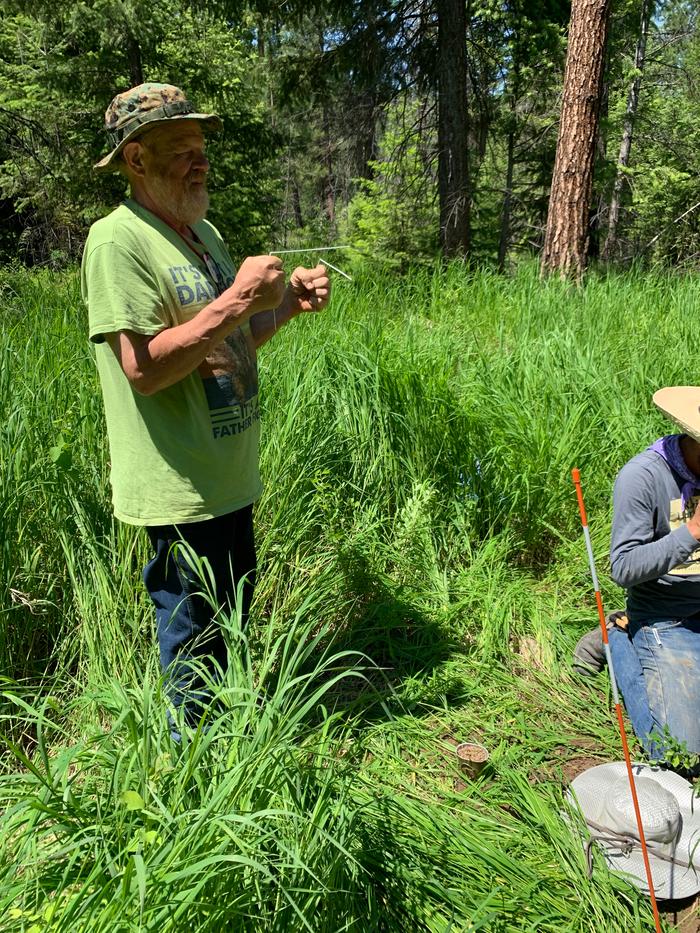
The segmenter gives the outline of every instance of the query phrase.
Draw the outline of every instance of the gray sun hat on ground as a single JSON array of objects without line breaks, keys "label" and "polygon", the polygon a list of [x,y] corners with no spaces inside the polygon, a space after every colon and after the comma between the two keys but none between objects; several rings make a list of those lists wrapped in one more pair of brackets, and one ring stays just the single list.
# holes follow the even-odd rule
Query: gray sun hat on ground
[{"label": "gray sun hat on ground", "polygon": [[[643,764],[632,764],[656,897],[660,899],[675,899],[688,897],[700,891],[700,801],[695,797],[692,784],[673,772]],[[567,797],[580,808],[590,835],[587,852],[594,841],[602,849],[610,870],[622,875],[648,895],[649,892],[625,761],[594,766],[580,774],[572,781]]]},{"label": "gray sun hat on ground", "polygon": [[105,114],[105,127],[113,147],[111,151],[93,167],[98,172],[118,171],[119,162],[118,155],[126,144],[154,127],[177,120],[194,120],[199,122],[204,130],[219,131],[222,127],[222,120],[215,114],[199,113],[181,90],[173,85],[153,83],[145,83],[117,95],[111,102]]}]

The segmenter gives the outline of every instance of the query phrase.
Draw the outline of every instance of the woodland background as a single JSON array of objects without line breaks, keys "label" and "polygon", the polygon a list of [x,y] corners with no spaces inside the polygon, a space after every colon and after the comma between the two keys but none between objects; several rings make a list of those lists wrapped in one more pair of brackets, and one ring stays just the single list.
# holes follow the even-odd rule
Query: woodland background
[{"label": "woodland background", "polygon": [[[653,929],[649,900],[594,857],[592,878],[565,794],[566,782],[586,767],[622,757],[607,672],[592,680],[572,673],[571,650],[597,618],[570,469],[580,467],[606,608],[619,608],[625,596],[609,578],[610,490],[622,464],[670,427],[650,401],[656,388],[689,381],[686,349],[695,338],[699,294],[700,42],[697,7],[681,0],[501,0],[358,0],[314,5],[126,0],[0,2],[0,814],[0,928],[8,933],[219,933],[224,930],[252,933],[477,933],[626,933]],[[354,276],[334,279],[333,302],[322,317],[303,315],[260,353],[264,491],[255,511],[260,573],[247,632],[234,612],[220,617],[232,660],[197,731],[172,741],[158,660],[152,607],[138,577],[149,556],[146,535],[113,519],[102,405],[76,267],[89,226],[122,199],[124,179],[94,175],[91,167],[107,149],[102,115],[113,94],[146,80],[179,84],[199,107],[221,113],[225,131],[210,141],[212,216],[238,259],[253,252],[351,244],[333,257]],[[486,744],[491,758],[476,781],[460,772],[454,747],[464,740]],[[698,903],[665,904],[661,928],[700,932]],[[592,266],[583,288],[539,273],[541,268],[575,275]]]},{"label": "woodland background", "polygon": [[[371,259],[401,270],[444,252],[503,269],[542,248],[559,122],[570,3],[549,0],[363,0],[318,3],[184,3],[178,0],[104,0],[58,4],[6,2],[0,28],[0,260],[59,266],[78,260],[89,225],[122,198],[124,180],[93,175],[91,165],[108,149],[102,118],[111,96],[146,79],[181,85],[199,108],[216,110],[224,117],[225,131],[211,143],[213,216],[236,256],[279,248],[347,242]],[[694,268],[700,255],[697,179],[700,169],[700,45],[697,5],[691,0],[615,0],[609,15],[589,222],[588,258],[620,263],[661,263]],[[463,199],[459,242],[446,240],[443,195],[457,158]],[[616,180],[621,206],[613,240],[605,247]],[[632,143],[626,166],[617,169],[626,122]],[[450,87],[451,76],[465,72],[466,86]],[[630,111],[630,93],[636,83],[638,94]]]}]

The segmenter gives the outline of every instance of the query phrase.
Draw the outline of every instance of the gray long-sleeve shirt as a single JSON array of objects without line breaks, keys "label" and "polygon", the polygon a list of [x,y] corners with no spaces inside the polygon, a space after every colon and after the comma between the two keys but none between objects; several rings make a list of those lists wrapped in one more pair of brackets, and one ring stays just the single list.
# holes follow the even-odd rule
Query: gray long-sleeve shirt
[{"label": "gray long-sleeve shirt", "polygon": [[683,515],[681,507],[681,488],[684,482],[657,452],[646,450],[633,458],[622,468],[615,482],[613,496],[614,509],[610,555],[613,580],[627,590],[627,611],[631,621],[641,622],[659,619],[685,618],[700,612],[700,544],[690,533],[685,523],[694,510],[694,500]]}]

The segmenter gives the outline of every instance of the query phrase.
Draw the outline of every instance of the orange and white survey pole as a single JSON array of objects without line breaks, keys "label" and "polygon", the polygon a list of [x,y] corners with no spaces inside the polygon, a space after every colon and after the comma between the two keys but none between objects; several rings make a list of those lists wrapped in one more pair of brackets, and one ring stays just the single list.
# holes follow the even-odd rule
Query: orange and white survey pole
[{"label": "orange and white survey pole", "polygon": [[623,719],[620,700],[609,643],[605,616],[595,564],[581,484],[579,468],[573,468],[572,477],[576,490],[577,498],[594,590],[605,653],[607,661],[614,702],[630,786],[647,880],[657,933],[661,933],[661,927],[644,831]]}]

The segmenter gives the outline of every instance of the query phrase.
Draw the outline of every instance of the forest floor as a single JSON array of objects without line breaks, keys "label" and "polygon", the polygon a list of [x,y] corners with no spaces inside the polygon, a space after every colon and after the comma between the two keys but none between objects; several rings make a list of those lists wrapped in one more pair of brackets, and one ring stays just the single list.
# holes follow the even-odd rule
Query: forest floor
[{"label": "forest floor", "polygon": [[[606,608],[619,608],[623,596],[608,579],[607,556],[612,480],[624,462],[670,428],[650,402],[656,388],[688,381],[686,363],[699,287],[692,279],[660,275],[592,276],[582,290],[541,280],[529,265],[508,278],[454,264],[392,278],[358,267],[352,283],[338,282],[329,310],[294,322],[260,352],[263,494],[255,513],[260,568],[250,629],[242,634],[236,613],[221,618],[232,660],[200,729],[172,742],[157,660],[152,610],[139,578],[148,556],[145,535],[112,519],[107,448],[100,395],[76,273],[5,271],[0,276],[0,577],[5,594],[0,627],[0,733],[5,747],[0,776],[0,915],[7,933],[168,930],[207,933],[234,931],[521,931],[613,933],[654,929],[648,898],[608,871],[599,853],[589,880],[581,842],[564,818],[566,785],[584,768],[622,758],[606,671],[592,681],[574,676],[569,659],[577,638],[597,621],[570,470],[580,467]],[[463,740],[483,743],[491,755],[478,779],[467,779],[453,750]],[[665,908],[665,929],[699,930],[696,903]]]}]

